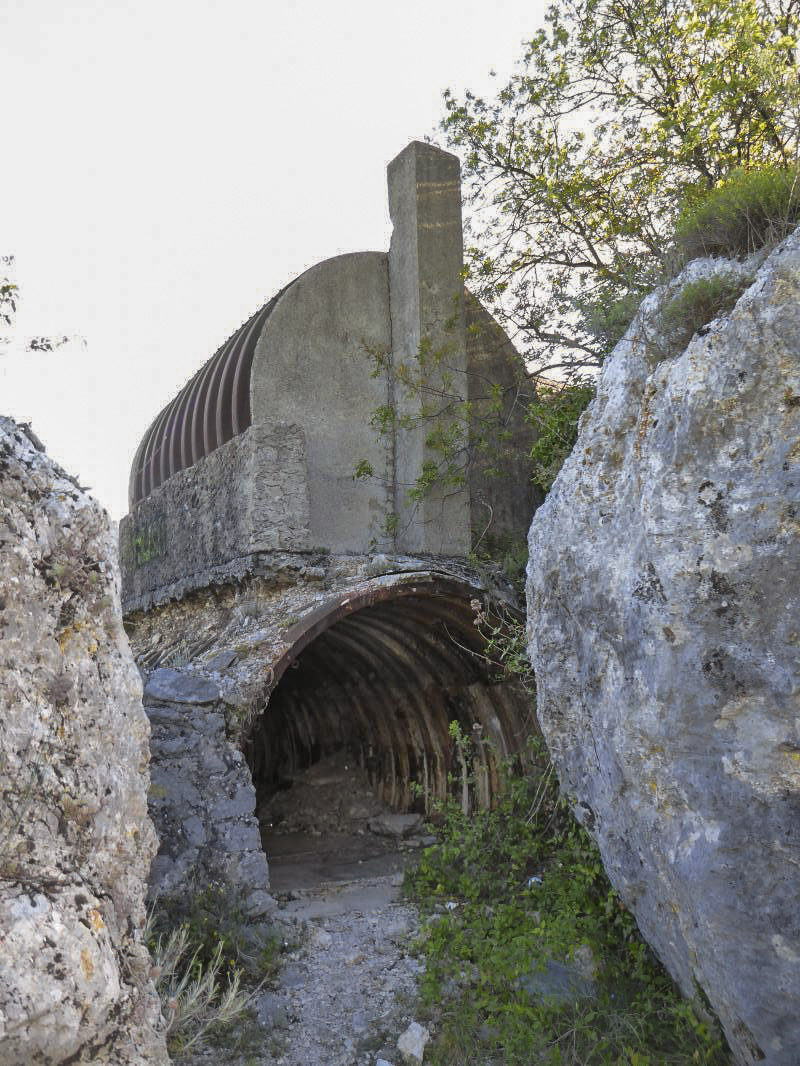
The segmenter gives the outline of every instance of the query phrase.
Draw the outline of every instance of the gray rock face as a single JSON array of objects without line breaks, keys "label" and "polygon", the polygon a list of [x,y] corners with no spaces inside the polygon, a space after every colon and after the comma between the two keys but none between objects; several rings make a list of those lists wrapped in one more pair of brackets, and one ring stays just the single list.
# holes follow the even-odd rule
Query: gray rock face
[{"label": "gray rock face", "polygon": [[149,978],[150,958],[138,938],[144,919],[143,899],[147,871],[157,841],[146,811],[148,724],[141,705],[141,684],[122,628],[114,547],[107,517],[13,420],[0,417],[0,942],[0,1064],[112,1063],[127,1066],[168,1062],[162,1035],[159,1003]]},{"label": "gray rock face", "polygon": [[[796,1064],[800,1042],[800,724],[800,538],[800,232],[772,252],[732,312],[716,320],[681,353],[657,361],[648,339],[658,297],[651,296],[604,368],[595,400],[585,417],[578,443],[531,527],[528,587],[530,651],[536,673],[541,724],[565,789],[574,796],[576,813],[597,838],[611,879],[636,916],[643,932],[688,996],[700,985],[721,1020],[738,1063]],[[687,270],[688,279],[743,266],[701,260]]]},{"label": "gray rock face", "polygon": [[219,688],[209,681],[169,668],[161,668],[154,671],[147,680],[145,688],[145,697],[154,702],[162,701],[183,704],[197,704],[201,705],[213,703],[220,698]]},{"label": "gray rock face", "polygon": [[185,895],[217,880],[237,888],[250,914],[264,914],[274,909],[274,901],[268,893],[268,870],[255,815],[256,793],[244,757],[226,735],[224,709],[216,684],[184,671],[162,668],[153,672],[146,683],[144,705],[151,722],[152,782],[150,789],[150,809],[161,843],[149,875],[152,897]]}]

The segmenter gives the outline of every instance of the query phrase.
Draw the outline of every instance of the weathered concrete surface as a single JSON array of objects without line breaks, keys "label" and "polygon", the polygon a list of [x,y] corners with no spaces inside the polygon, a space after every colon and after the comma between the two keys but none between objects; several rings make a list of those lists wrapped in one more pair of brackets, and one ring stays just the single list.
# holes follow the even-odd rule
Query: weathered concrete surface
[{"label": "weathered concrete surface", "polygon": [[[531,481],[529,456],[535,439],[535,431],[525,416],[532,397],[531,388],[518,353],[505,333],[493,317],[469,292],[465,291],[466,346],[468,363],[467,392],[472,411],[472,431],[482,438],[485,447],[476,448],[468,473],[472,543],[480,542],[484,548],[496,547],[502,550],[510,546],[525,544],[521,530],[527,530],[531,516],[543,499],[542,491]],[[499,405],[495,389],[499,390]]]},{"label": "weathered concrete surface", "polygon": [[212,579],[209,571],[265,551],[296,551],[311,548],[310,523],[304,433],[297,425],[262,423],[252,426],[164,483],[138,504],[120,522],[120,556],[126,601],[137,600],[177,582],[205,585]]},{"label": "weathered concrete surface", "polygon": [[[387,260],[385,253],[363,252],[338,256],[311,267],[288,288],[270,315],[256,348],[251,379],[251,408],[254,421],[295,422],[302,426],[306,437],[311,543],[335,551],[368,551],[372,542],[386,543],[385,524],[391,505],[388,489],[391,481],[389,443],[369,425],[374,410],[388,403],[386,376],[373,376],[370,349],[386,353],[390,344]],[[362,458],[371,464],[376,476],[368,480],[353,479],[355,463]]]},{"label": "weathered concrete surface", "polygon": [[[565,789],[574,796],[578,815],[597,838],[611,879],[636,916],[643,932],[688,996],[700,985],[720,1018],[739,1064],[796,1065],[800,1046],[800,671],[800,232],[773,252],[731,314],[716,321],[683,352],[659,362],[651,344],[658,299],[652,296],[603,369],[596,399],[585,416],[578,443],[531,527],[528,589],[530,649],[538,683],[538,715]],[[703,261],[689,267],[687,278],[745,266]]]},{"label": "weathered concrete surface", "polygon": [[[273,566],[268,556],[288,552],[373,553],[466,557],[474,543],[523,541],[534,501],[527,473],[512,461],[499,479],[488,476],[496,462],[492,447],[476,456],[466,438],[489,407],[486,382],[500,383],[503,394],[497,442],[508,432],[522,455],[531,443],[523,405],[515,402],[525,366],[502,330],[464,289],[458,158],[433,146],[413,142],[388,166],[390,207],[394,225],[390,251],[344,254],[313,266],[274,297],[224,344],[151,424],[134,459],[130,485],[132,513],[121,524],[125,612],[138,611],[211,585],[234,584]],[[444,457],[430,441],[437,430],[444,437],[454,430],[456,455],[450,483],[435,482],[422,500],[408,498],[428,462],[438,465]],[[418,387],[404,386],[404,366]],[[363,478],[353,474],[362,461]]]},{"label": "weathered concrete surface", "polygon": [[[459,422],[458,410],[468,398],[467,360],[464,309],[460,168],[458,157],[417,140],[408,145],[388,166],[389,208],[393,226],[388,262],[391,321],[392,401],[397,413],[394,429],[394,513],[397,519],[396,546],[399,551],[467,555],[471,547],[469,484],[437,483],[418,502],[408,496],[427,462],[438,465],[443,457],[428,445],[428,436],[438,421],[445,430]],[[409,366],[424,388],[410,389],[404,385],[402,368]],[[433,406],[439,413],[432,420],[423,416],[423,408]]]},{"label": "weathered concrete surface", "polygon": [[141,706],[141,684],[122,628],[114,547],[107,517],[12,420],[0,417],[0,941],[0,1064],[111,1063],[125,1065],[167,1063],[156,996],[148,976],[150,960],[138,937],[144,921],[143,899],[148,867],[157,843],[146,807],[148,723]]}]

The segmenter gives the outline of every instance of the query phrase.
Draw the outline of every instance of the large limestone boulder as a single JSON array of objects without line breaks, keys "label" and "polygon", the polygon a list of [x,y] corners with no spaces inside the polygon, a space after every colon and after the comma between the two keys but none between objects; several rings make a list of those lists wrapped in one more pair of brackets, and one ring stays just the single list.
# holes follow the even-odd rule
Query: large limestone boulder
[{"label": "large limestone boulder", "polygon": [[[537,677],[540,722],[563,783],[581,819],[597,838],[610,878],[633,911],[644,934],[688,996],[702,989],[723,1024],[737,1062],[795,1066],[800,1060],[800,501],[800,234],[795,234],[769,256],[735,306],[672,357],[656,337],[659,295],[650,297],[603,370],[596,399],[585,416],[577,446],[531,526],[528,587],[530,651]],[[683,282],[726,269],[744,273],[754,266],[706,261],[688,267]]]},{"label": "large limestone boulder", "polygon": [[115,551],[106,515],[42,450],[34,435],[7,418],[0,418],[0,944],[0,1064],[109,1063],[132,1066],[167,1062],[158,1003],[149,975],[150,959],[140,939],[146,876],[157,842],[147,814],[148,723],[141,704],[141,685],[121,624]]}]

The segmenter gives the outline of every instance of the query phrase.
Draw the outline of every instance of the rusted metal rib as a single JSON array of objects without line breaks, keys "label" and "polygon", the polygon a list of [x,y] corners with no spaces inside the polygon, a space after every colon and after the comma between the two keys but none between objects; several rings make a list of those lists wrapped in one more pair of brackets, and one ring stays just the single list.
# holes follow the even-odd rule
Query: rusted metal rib
[{"label": "rusted metal rib", "polygon": [[[474,625],[471,601],[480,592],[462,582],[431,573],[396,575],[336,599],[309,613],[285,633],[287,651],[272,667],[277,681],[250,748],[263,753],[256,776],[267,783],[282,771],[294,771],[339,748],[371,753],[368,770],[384,802],[404,809],[415,801],[411,780],[424,780],[440,798],[448,788],[448,772],[456,768],[449,722],[456,718],[468,734],[476,723],[491,746],[478,745],[475,751],[475,802],[489,804],[498,787],[497,759],[522,752],[530,728],[528,699],[516,683],[499,682],[495,666],[484,656],[485,642]],[[279,766],[280,752],[291,752],[292,766]]]},{"label": "rusted metal rib", "polygon": [[192,464],[249,427],[251,423],[250,396],[250,379],[254,353],[263,327],[287,286],[242,325],[201,368],[153,422],[137,452],[131,486],[131,505],[137,504],[171,476]]}]

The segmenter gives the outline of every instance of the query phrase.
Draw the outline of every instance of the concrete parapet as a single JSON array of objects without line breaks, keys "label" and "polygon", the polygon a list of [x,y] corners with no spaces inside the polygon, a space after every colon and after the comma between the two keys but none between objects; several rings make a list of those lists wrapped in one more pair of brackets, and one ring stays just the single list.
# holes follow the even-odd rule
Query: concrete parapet
[{"label": "concrete parapet", "polygon": [[177,473],[133,508],[120,524],[120,547],[125,605],[196,573],[200,584],[210,581],[209,570],[261,551],[301,551],[311,548],[304,433],[297,425],[259,423],[230,440],[186,470]]}]

